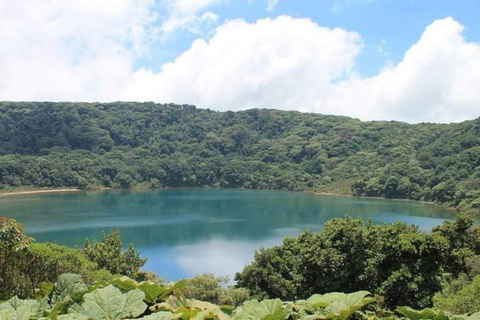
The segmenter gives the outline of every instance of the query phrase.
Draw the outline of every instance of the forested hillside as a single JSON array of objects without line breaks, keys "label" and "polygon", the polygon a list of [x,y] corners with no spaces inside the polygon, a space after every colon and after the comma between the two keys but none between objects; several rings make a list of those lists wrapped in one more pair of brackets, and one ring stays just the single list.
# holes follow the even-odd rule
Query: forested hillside
[{"label": "forested hillside", "polygon": [[113,187],[181,187],[208,186],[237,188],[307,190],[383,197],[433,201],[472,211],[478,211],[480,207],[480,118],[456,124],[410,124],[395,122],[365,122],[345,117],[258,109],[236,112],[221,112],[199,109],[189,105],[163,105],[151,103],[61,103],[40,102],[24,103],[0,102],[0,189],[73,187],[86,188]]}]

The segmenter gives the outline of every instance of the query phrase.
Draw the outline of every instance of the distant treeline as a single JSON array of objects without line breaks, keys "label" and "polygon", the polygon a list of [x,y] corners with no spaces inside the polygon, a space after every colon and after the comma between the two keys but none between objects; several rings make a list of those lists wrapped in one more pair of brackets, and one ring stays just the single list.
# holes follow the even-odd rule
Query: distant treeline
[{"label": "distant treeline", "polygon": [[259,109],[236,112],[219,112],[187,105],[143,103],[67,103],[33,102],[24,103],[0,102],[0,189],[75,187],[90,189],[102,187],[183,187],[206,186],[234,188],[308,190],[439,202],[466,210],[479,212],[480,206],[480,119],[454,124],[410,124],[395,122],[364,122],[346,117]]}]

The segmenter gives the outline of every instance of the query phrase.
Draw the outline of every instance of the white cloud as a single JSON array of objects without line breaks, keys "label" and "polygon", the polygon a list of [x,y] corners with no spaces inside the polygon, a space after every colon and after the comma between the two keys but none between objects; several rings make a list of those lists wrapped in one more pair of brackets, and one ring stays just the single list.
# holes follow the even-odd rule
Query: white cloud
[{"label": "white cloud", "polygon": [[375,76],[370,78],[353,78],[331,86],[328,93],[316,101],[312,110],[321,112],[346,114],[364,119],[394,119],[412,122],[425,121],[449,122],[480,117],[480,45],[476,43],[466,42],[462,35],[464,27],[450,17],[442,20],[438,20],[427,27],[420,40],[408,50],[401,62],[385,69]]},{"label": "white cloud", "polygon": [[0,99],[9,100],[97,100],[114,99],[119,87],[124,86],[130,75],[134,59],[145,51],[150,43],[156,17],[151,10],[154,0],[68,0],[42,0],[18,1],[0,0],[0,20],[2,24],[0,28]]},{"label": "white cloud", "polygon": [[210,41],[198,40],[193,43],[192,47],[172,63],[164,65],[160,73],[155,74],[148,70],[141,70],[136,73],[134,84],[126,93],[125,99],[135,99],[139,97],[157,101],[173,101],[181,103],[191,103],[220,110],[265,107],[294,109],[302,106],[306,109],[320,95],[324,95],[331,81],[349,74],[354,64],[354,60],[361,47],[359,35],[353,32],[347,32],[341,29],[330,29],[322,27],[308,19],[296,19],[286,16],[273,19],[264,19],[251,24],[241,20],[230,21],[219,27]]},{"label": "white cloud", "polygon": [[204,26],[209,26],[218,21],[218,15],[206,9],[212,6],[226,2],[229,0],[164,0],[163,3],[164,7],[168,9],[168,16],[161,26],[162,38],[165,41],[175,33],[181,31],[187,31],[192,33],[199,34]]},{"label": "white cloud", "polygon": [[278,4],[279,0],[267,0],[267,11],[271,11],[270,12],[274,11],[276,5]]},{"label": "white cloud", "polygon": [[210,41],[198,40],[175,61],[164,66],[160,73],[155,74],[148,70],[141,70],[136,73],[134,83],[126,93],[125,98],[134,99],[141,97],[150,100],[170,102],[191,103],[219,110],[234,110],[260,107],[307,111],[352,116],[364,119],[392,119],[412,122],[431,121],[442,122],[457,121],[479,117],[480,110],[480,47],[477,43],[467,42],[462,35],[463,27],[451,18],[436,21],[427,27],[420,40],[408,50],[402,61],[395,65],[390,65],[373,77],[362,78],[354,73],[355,59],[362,47],[359,34],[339,29],[324,28],[307,19],[297,19],[284,16],[274,19],[264,19],[252,24],[239,20],[231,21],[219,27]]}]

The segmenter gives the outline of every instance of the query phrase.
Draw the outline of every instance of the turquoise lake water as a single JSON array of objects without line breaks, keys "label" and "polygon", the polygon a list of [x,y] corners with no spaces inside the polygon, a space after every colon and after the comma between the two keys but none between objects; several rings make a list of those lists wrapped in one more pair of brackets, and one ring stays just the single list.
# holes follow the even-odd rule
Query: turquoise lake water
[{"label": "turquoise lake water", "polygon": [[280,244],[285,236],[295,236],[307,229],[320,230],[327,220],[348,214],[372,219],[375,223],[390,223],[397,220],[419,225],[422,230],[428,231],[446,219],[454,219],[454,214],[443,208],[421,203],[363,198],[327,196],[295,192],[219,189],[168,189],[164,190],[118,191],[22,195],[0,198],[0,215],[14,218],[23,224],[26,233],[41,242],[50,241],[65,245],[82,247],[85,238],[101,240],[101,231],[120,228],[124,244],[132,243],[148,261],[143,269],[154,271],[161,277],[172,281],[202,273],[232,276],[252,260],[255,250]]}]

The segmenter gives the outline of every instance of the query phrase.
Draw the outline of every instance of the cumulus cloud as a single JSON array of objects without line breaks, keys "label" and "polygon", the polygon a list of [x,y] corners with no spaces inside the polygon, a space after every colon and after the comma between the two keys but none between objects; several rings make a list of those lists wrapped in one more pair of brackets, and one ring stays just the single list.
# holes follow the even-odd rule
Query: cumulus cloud
[{"label": "cumulus cloud", "polygon": [[162,38],[165,42],[170,37],[177,32],[185,30],[189,32],[198,34],[201,33],[202,27],[210,25],[214,23],[218,20],[218,15],[207,9],[212,6],[226,2],[229,0],[164,0],[163,3],[164,7],[168,10],[168,16],[162,24],[160,28],[162,33]]},{"label": "cumulus cloud", "polygon": [[[0,0],[0,44],[0,100],[106,101],[125,100],[188,103],[219,110],[235,110],[251,108],[273,108],[345,115],[368,119],[392,119],[413,122],[427,121],[446,122],[475,118],[480,115],[480,49],[479,43],[467,41],[462,34],[464,27],[452,18],[437,20],[427,27],[418,42],[412,45],[400,62],[389,65],[372,77],[362,77],[355,73],[355,62],[362,49],[361,36],[355,32],[323,27],[308,19],[298,19],[285,16],[248,23],[243,20],[228,21],[217,27],[209,40],[198,39],[174,61],[163,65],[158,73],[146,68],[135,70],[135,62],[145,53],[149,53],[152,42],[185,24],[174,22],[176,18],[194,19],[215,20],[214,16],[201,18],[211,6],[227,0],[170,0],[170,16],[159,24],[155,0],[44,0],[18,1]],[[170,20],[171,28],[165,25]]]},{"label": "cumulus cloud", "polygon": [[349,75],[354,65],[354,60],[361,48],[361,42],[358,34],[340,29],[331,29],[322,27],[308,19],[296,19],[286,16],[273,19],[264,19],[251,24],[241,20],[230,21],[219,27],[210,41],[200,40],[195,41],[191,48],[171,63],[164,65],[160,73],[155,74],[148,70],[140,70],[134,74],[134,83],[126,93],[125,99],[134,99],[139,96],[156,101],[175,101],[181,103],[191,103],[220,110],[265,107],[292,109],[311,106],[318,96],[325,95],[330,83],[335,80]]},{"label": "cumulus cloud", "polygon": [[148,70],[141,70],[135,73],[135,82],[127,93],[126,98],[144,97],[151,100],[191,103],[220,110],[233,110],[262,107],[346,115],[370,120],[374,119],[399,120],[412,122],[431,121],[442,122],[459,121],[480,116],[480,53],[480,46],[476,43],[468,42],[462,37],[463,26],[451,18],[436,21],[427,27],[419,41],[410,48],[398,64],[387,67],[373,77],[363,78],[354,73],[355,59],[361,49],[362,43],[358,34],[340,29],[324,28],[308,19],[297,19],[284,16],[273,19],[264,19],[252,24],[239,20],[231,21],[219,27],[210,41],[198,40],[174,62],[165,65],[160,73],[155,74]]},{"label": "cumulus cloud", "polygon": [[102,100],[115,99],[118,89],[125,85],[132,72],[133,61],[147,49],[152,37],[156,15],[151,9],[154,4],[154,0],[68,0],[42,0],[18,1],[0,0],[0,19],[2,23],[0,30],[0,100]]},{"label": "cumulus cloud", "polygon": [[359,117],[363,119],[394,119],[412,122],[425,121],[449,122],[480,117],[480,44],[471,42],[466,42],[462,35],[464,27],[450,17],[442,20],[437,20],[427,27],[419,41],[407,51],[402,61],[395,65],[385,69],[375,76],[368,78],[353,77],[345,81],[331,85],[326,96],[318,98],[313,107],[313,111],[344,114]]}]

